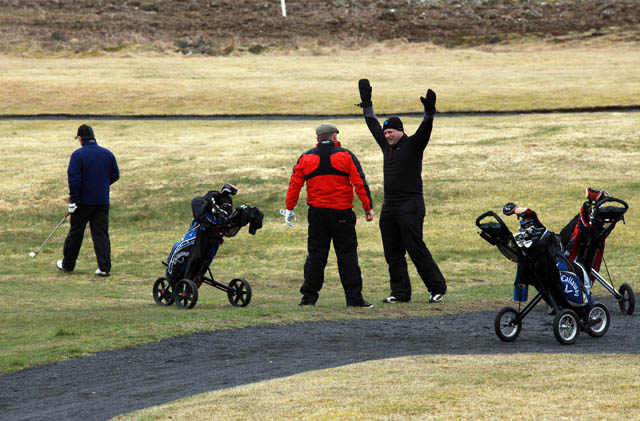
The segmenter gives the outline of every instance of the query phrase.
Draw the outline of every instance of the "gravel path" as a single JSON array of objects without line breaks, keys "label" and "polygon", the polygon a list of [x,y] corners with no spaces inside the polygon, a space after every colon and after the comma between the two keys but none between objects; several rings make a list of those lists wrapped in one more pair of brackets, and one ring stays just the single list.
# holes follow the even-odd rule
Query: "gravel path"
[{"label": "gravel path", "polygon": [[187,335],[149,344],[34,367],[0,375],[0,420],[69,419],[100,420],[196,394],[304,372],[366,361],[420,354],[506,354],[530,352],[545,353],[597,353],[640,354],[640,315],[622,316],[613,297],[607,297],[602,300],[611,310],[612,326],[604,337],[596,339],[582,333],[574,346],[561,346],[554,338],[551,325],[552,317],[548,316],[541,305],[524,320],[522,333],[515,343],[502,343],[493,333],[493,320],[497,310],[436,317],[299,323],[288,325],[270,325]]}]

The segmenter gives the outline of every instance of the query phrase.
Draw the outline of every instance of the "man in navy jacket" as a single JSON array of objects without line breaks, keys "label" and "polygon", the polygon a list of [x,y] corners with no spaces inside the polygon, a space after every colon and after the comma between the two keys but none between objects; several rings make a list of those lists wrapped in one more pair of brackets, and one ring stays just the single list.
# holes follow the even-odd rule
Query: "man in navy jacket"
[{"label": "man in navy jacket", "polygon": [[83,124],[78,129],[76,139],[78,139],[82,147],[72,153],[68,167],[69,202],[68,209],[70,216],[70,229],[64,244],[63,252],[64,258],[56,262],[56,266],[59,270],[70,272],[74,270],[76,262],[82,243],[86,226],[89,223],[96,256],[99,268],[94,273],[99,276],[109,276],[111,271],[110,242],[108,232],[110,185],[119,180],[119,169],[114,155],[107,149],[98,145],[95,138],[93,130],[90,126]]}]

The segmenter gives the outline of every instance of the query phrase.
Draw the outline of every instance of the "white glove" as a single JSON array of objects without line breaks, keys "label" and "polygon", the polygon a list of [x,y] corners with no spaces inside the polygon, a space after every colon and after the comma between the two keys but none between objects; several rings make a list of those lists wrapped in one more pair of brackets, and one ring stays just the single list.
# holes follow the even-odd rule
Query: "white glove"
[{"label": "white glove", "polygon": [[68,206],[68,212],[70,213],[74,213],[76,211],[77,207],[76,203],[69,203]]},{"label": "white glove", "polygon": [[289,210],[281,209],[280,212],[285,218],[285,221],[288,226],[293,227],[293,222],[297,222],[296,215],[294,211],[295,210]]}]

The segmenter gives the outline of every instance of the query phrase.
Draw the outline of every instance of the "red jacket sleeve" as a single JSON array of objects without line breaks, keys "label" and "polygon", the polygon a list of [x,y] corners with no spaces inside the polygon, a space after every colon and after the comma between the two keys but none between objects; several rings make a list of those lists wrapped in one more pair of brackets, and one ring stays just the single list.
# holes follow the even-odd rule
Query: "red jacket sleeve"
[{"label": "red jacket sleeve", "polygon": [[369,187],[366,181],[364,173],[358,160],[354,154],[350,153],[351,158],[349,174],[349,181],[354,187],[356,193],[362,203],[363,210],[367,211],[373,208],[373,203]]},{"label": "red jacket sleeve", "polygon": [[286,209],[293,210],[296,206],[298,202],[300,192],[305,182],[305,178],[303,170],[304,164],[304,154],[298,160],[294,167],[289,186],[287,193],[286,202]]}]

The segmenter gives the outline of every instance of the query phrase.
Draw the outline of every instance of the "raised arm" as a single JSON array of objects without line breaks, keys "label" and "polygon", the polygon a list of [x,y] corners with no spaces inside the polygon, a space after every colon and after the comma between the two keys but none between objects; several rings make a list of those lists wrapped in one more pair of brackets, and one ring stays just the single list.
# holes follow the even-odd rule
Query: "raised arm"
[{"label": "raised arm", "polygon": [[368,79],[360,79],[358,84],[361,98],[361,104],[356,104],[362,108],[366,123],[371,133],[378,144],[383,151],[387,144],[382,128],[373,110],[371,98],[372,89]]},{"label": "raised arm", "polygon": [[429,141],[432,129],[434,116],[436,110],[435,106],[436,98],[436,93],[429,88],[425,97],[419,97],[424,107],[424,115],[423,120],[412,138],[419,142],[423,148],[426,147]]}]

